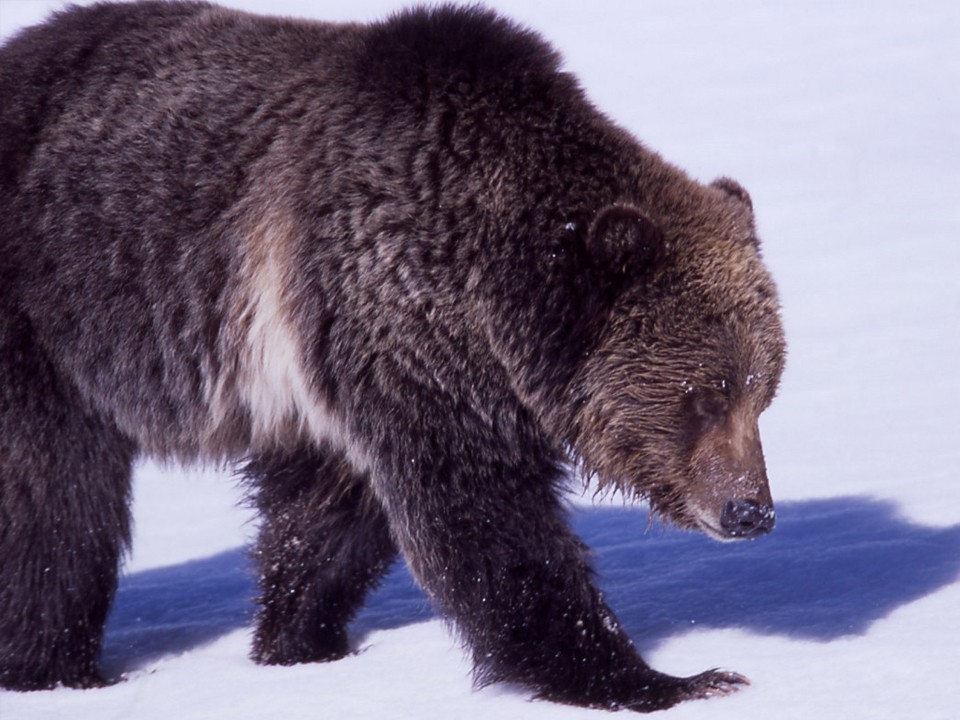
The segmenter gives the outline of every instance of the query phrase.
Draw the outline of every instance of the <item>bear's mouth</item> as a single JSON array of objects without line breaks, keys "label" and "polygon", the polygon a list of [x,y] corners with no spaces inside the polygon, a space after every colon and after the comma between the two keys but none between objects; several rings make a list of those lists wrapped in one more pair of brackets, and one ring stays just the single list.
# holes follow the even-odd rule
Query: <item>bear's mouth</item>
[{"label": "bear's mouth", "polygon": [[741,538],[731,536],[724,532],[719,526],[719,524],[715,524],[706,518],[696,517],[693,523],[693,529],[699,530],[713,539],[722,542],[733,542]]},{"label": "bear's mouth", "polygon": [[773,506],[756,500],[735,498],[729,500],[724,504],[719,513],[695,506],[687,508],[692,518],[694,526],[712,538],[724,542],[753,539],[772,532],[776,522],[776,513]]}]

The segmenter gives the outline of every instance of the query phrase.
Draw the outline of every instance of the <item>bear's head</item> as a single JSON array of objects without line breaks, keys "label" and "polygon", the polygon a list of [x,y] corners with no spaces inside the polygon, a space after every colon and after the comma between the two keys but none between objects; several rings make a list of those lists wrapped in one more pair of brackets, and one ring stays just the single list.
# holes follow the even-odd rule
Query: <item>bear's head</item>
[{"label": "bear's head", "polygon": [[607,296],[603,327],[569,386],[576,415],[569,441],[578,460],[601,483],[647,499],[657,513],[681,526],[700,529],[719,539],[750,538],[771,531],[775,518],[758,428],[758,418],[774,397],[784,365],[785,347],[775,286],[762,263],[749,194],[732,180],[721,179],[708,186],[699,186],[651,212],[638,204],[618,203],[598,211],[585,238],[596,281]]}]

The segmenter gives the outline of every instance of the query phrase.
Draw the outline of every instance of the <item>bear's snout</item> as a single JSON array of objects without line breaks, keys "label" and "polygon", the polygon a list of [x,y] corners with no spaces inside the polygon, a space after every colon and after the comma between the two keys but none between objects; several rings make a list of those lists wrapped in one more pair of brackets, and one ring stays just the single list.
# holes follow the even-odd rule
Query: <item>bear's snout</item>
[{"label": "bear's snout", "polygon": [[731,499],[725,505],[721,514],[720,523],[722,531],[730,538],[745,539],[753,538],[768,533],[774,528],[776,520],[776,513],[772,505],[749,499]]}]

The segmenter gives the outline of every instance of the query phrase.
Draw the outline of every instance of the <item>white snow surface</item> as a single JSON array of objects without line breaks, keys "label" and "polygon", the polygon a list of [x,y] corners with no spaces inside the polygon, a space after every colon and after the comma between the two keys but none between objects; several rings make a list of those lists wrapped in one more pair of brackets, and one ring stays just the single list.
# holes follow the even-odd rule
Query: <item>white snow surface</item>
[{"label": "white snow surface", "polygon": [[[602,587],[647,661],[661,671],[689,675],[717,665],[745,673],[754,683],[731,697],[687,703],[666,712],[670,718],[822,718],[946,720],[960,718],[960,180],[960,5],[953,0],[876,1],[645,0],[641,2],[504,0],[488,3],[543,33],[558,46],[596,104],[668,159],[705,182],[723,174],[735,177],[751,191],[768,262],[780,286],[790,354],[780,396],[762,420],[767,464],[780,519],[775,533],[753,543],[719,544],[694,534],[647,525],[645,508],[575,497],[575,527],[595,551]],[[142,464],[136,473],[135,540],[107,632],[103,664],[127,680],[105,689],[0,694],[1,720],[136,718],[140,720],[418,718],[602,718],[606,713],[533,701],[520,689],[502,686],[472,690],[468,658],[399,565],[354,624],[358,654],[333,664],[261,668],[248,659],[253,587],[244,549],[256,528],[229,474]],[[348,3],[249,0],[225,3],[260,12],[339,20],[379,19],[401,5],[387,0],[353,0]],[[41,19],[62,2],[0,0],[0,38]]]}]

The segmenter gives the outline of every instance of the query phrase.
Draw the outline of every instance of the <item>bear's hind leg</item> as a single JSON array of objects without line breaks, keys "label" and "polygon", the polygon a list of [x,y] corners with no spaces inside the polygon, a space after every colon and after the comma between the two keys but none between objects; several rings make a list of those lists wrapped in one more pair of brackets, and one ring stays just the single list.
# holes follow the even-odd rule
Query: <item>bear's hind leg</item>
[{"label": "bear's hind leg", "polygon": [[295,453],[263,455],[249,463],[245,472],[254,485],[256,503],[262,523],[255,554],[259,566],[261,593],[258,621],[253,650],[253,659],[264,664],[290,664],[337,659],[349,653],[346,628],[371,588],[382,578],[397,552],[381,510],[368,489],[365,476],[357,473],[339,453],[303,448]]},{"label": "bear's hind leg", "polygon": [[0,687],[22,690],[42,689],[56,686],[89,687],[104,683],[97,670],[104,623],[115,591],[119,558],[129,538],[130,471],[135,446],[101,418],[87,410],[74,389],[60,380],[33,341],[29,321],[19,315],[4,315],[0,307]]}]

